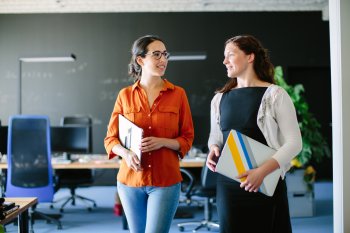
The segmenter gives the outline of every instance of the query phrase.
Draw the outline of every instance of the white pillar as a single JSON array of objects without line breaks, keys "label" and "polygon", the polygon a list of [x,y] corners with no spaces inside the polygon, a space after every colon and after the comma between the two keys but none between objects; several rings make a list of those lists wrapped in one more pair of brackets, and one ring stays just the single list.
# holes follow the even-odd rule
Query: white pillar
[{"label": "white pillar", "polygon": [[329,7],[330,33],[331,63],[332,103],[333,157],[333,182],[334,188],[333,195],[334,205],[333,210],[334,233],[346,233],[350,232],[350,147],[350,60],[350,1],[346,0],[329,0]]}]

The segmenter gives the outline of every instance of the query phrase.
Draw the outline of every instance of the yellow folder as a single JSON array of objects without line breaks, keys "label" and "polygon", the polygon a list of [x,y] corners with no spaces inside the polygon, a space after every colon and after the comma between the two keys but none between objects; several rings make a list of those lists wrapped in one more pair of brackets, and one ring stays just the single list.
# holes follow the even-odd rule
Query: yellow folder
[{"label": "yellow folder", "polygon": [[[237,176],[242,173],[248,170],[255,168],[259,166],[272,157],[272,155],[277,151],[241,133],[235,130],[231,130],[227,139],[216,167],[216,171],[221,174],[233,179],[238,182],[242,182],[243,180],[238,179]],[[278,182],[281,175],[281,169],[277,169],[265,177],[260,187],[259,191],[268,196],[272,196],[276,188]]]}]

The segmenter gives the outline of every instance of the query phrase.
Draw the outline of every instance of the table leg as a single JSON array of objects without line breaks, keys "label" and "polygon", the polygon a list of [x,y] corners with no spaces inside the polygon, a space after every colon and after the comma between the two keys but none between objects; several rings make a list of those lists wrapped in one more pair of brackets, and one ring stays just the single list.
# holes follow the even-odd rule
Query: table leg
[{"label": "table leg", "polygon": [[6,179],[6,171],[1,169],[0,170],[0,183],[1,197],[5,197],[5,193]]},{"label": "table leg", "polygon": [[18,216],[18,232],[21,233],[28,233],[29,231],[29,221],[28,210],[25,211]]}]

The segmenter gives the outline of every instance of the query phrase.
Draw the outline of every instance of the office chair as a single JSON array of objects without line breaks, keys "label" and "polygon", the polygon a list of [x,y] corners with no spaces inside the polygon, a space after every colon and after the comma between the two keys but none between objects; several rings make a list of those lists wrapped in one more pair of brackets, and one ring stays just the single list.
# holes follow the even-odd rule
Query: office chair
[{"label": "office chair", "polygon": [[210,220],[212,220],[212,208],[216,195],[216,174],[212,172],[204,165],[201,172],[201,186],[197,189],[193,191],[192,196],[203,197],[204,199],[204,219],[201,221],[194,221],[181,223],[177,224],[178,227],[180,231],[184,231],[186,226],[195,226],[195,229],[191,231],[193,232],[197,232],[200,228],[206,227],[209,231],[211,228],[219,228],[219,224]]},{"label": "office chair", "polygon": [[[7,154],[8,172],[5,197],[38,197],[38,203],[49,202],[53,202],[54,192],[54,186],[51,162],[51,155],[50,132],[49,118],[46,116],[23,115],[10,116],[8,130],[8,141]],[[31,232],[33,232],[34,219],[44,219],[50,222],[54,222],[58,227],[58,229],[62,229],[61,223],[57,218],[62,217],[59,215],[50,215],[37,211],[35,205],[30,213],[31,225]]]},{"label": "office chair", "polygon": [[[79,187],[85,187],[91,185],[94,181],[94,170],[90,169],[71,169],[67,170],[57,170],[55,175],[58,175],[60,183],[59,184],[60,187],[68,187],[70,190],[70,197],[66,198],[65,202],[61,205],[60,212],[63,212],[64,207],[70,202],[74,207],[76,204],[76,200],[81,199],[84,203],[88,201],[92,203],[93,207],[97,206],[95,201],[89,198],[76,194],[76,189]],[[87,116],[66,116],[61,119],[61,126],[89,126],[89,140],[85,153],[92,153],[92,121],[91,117]],[[89,206],[87,208],[89,212],[93,208]],[[55,201],[57,202],[61,200]]]},{"label": "office chair", "polygon": [[182,175],[183,180],[181,183],[180,204],[181,203],[185,203],[183,204],[190,205],[192,201],[192,199],[191,198],[193,189],[195,182],[195,178],[193,174],[188,170],[183,168],[180,168],[180,171]]},{"label": "office chair", "polygon": [[180,192],[179,205],[176,211],[174,218],[192,218],[193,214],[187,210],[187,206],[192,206],[195,201],[190,197],[192,197],[192,193],[195,182],[195,176],[189,170],[184,168],[180,168],[180,170],[182,177],[181,188]]}]

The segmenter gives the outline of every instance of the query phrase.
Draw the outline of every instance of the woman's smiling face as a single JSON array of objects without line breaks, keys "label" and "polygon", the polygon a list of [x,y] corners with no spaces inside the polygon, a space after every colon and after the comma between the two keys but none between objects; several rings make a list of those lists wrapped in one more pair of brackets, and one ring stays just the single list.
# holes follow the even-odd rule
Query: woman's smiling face
[{"label": "woman's smiling face", "polygon": [[240,50],[238,46],[237,46],[233,43],[228,43],[225,48],[224,55],[224,59],[223,64],[226,66],[227,70],[227,75],[228,77],[233,78],[243,75],[247,69],[249,63],[249,59],[250,55],[245,54],[242,50]]}]

